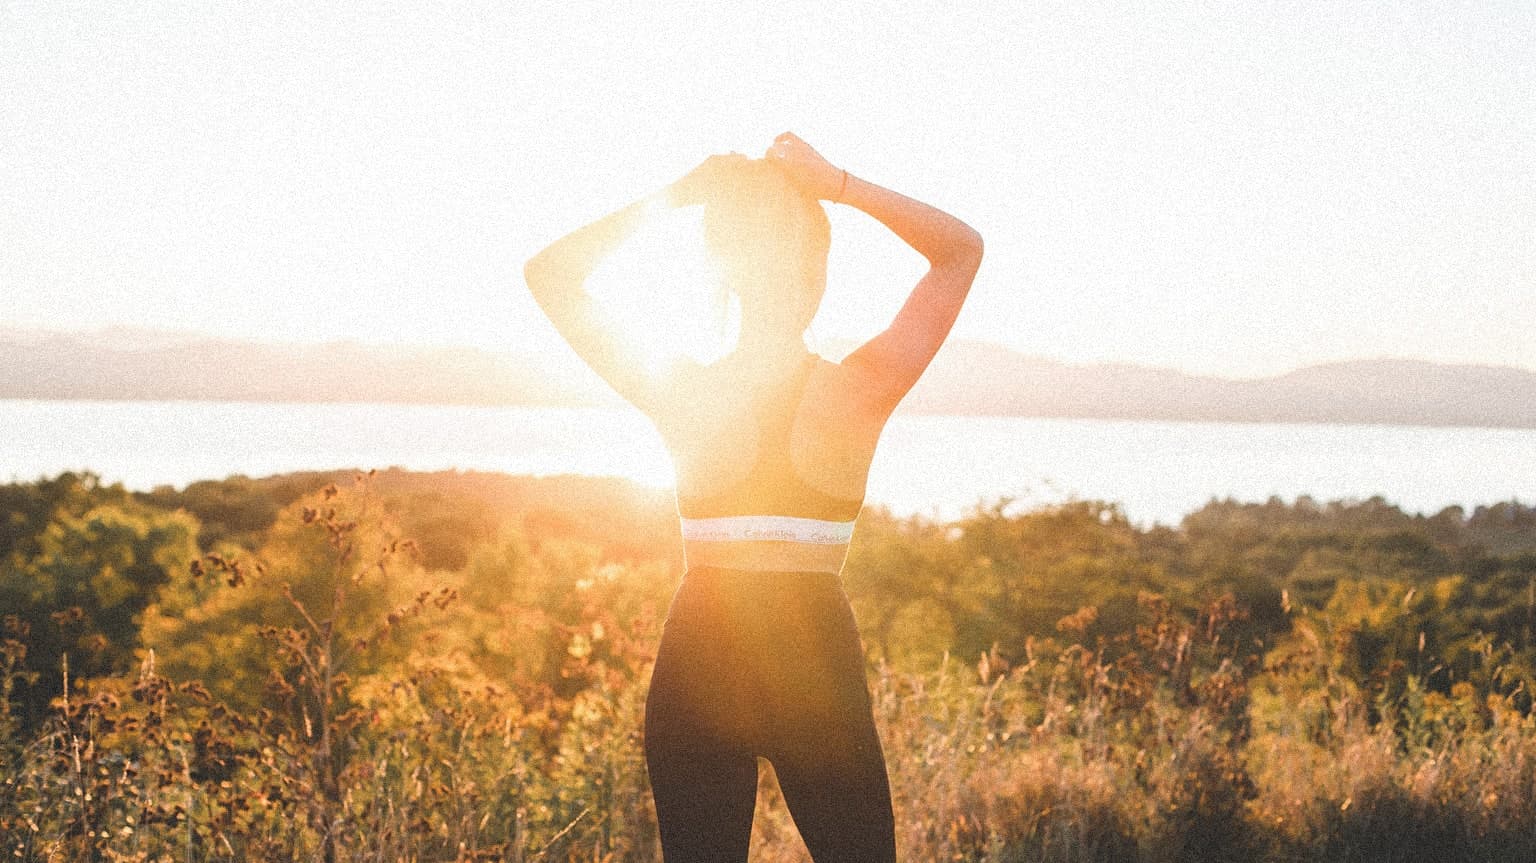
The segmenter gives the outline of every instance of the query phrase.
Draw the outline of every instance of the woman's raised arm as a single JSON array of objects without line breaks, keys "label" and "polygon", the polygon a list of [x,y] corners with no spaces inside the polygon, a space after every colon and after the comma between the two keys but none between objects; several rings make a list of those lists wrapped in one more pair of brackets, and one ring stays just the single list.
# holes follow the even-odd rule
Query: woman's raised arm
[{"label": "woman's raised arm", "polygon": [[560,238],[529,260],[524,269],[525,280],[539,306],[579,356],[623,397],[645,412],[651,410],[665,382],[648,373],[644,361],[622,336],[623,323],[611,320],[592,303],[584,284],[598,265],[640,227],[650,209],[701,203],[710,183],[719,181],[722,165],[737,156],[712,156],[662,192],[646,197]]},{"label": "woman's raised arm", "polygon": [[778,137],[766,156],[780,161],[802,187],[819,198],[852,206],[875,218],[927,259],[931,268],[917,284],[888,328],[852,353],[842,364],[866,373],[880,407],[892,411],[925,370],[952,328],[977,272],[984,251],[981,236],[964,222],[938,209],[852,175],[831,165],[806,143],[788,132]]},{"label": "woman's raised arm", "polygon": [[584,287],[587,279],[600,262],[637,229],[653,201],[643,198],[556,241],[529,260],[524,269],[524,277],[533,296],[551,322],[582,359],[624,398],[643,410],[651,404],[653,383],[642,373],[643,364],[627,350],[622,340],[592,301]]}]

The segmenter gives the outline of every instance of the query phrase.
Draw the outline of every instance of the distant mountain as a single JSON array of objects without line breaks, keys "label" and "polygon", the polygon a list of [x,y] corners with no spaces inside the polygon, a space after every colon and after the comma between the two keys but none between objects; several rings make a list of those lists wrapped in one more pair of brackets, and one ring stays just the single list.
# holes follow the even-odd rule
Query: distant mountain
[{"label": "distant mountain", "polygon": [[583,405],[613,402],[617,398],[575,361],[464,348],[414,348],[339,342],[323,344],[271,344],[201,338],[133,329],[113,329],[89,336],[54,334],[43,336],[0,333],[0,398],[255,401]]},{"label": "distant mountain", "polygon": [[[0,329],[0,398],[172,400],[340,401],[571,406],[617,404],[617,398],[570,354],[551,357],[463,348],[404,348],[341,342],[318,345],[264,344],[118,327],[91,335],[64,335]],[[908,413],[1210,421],[1293,422],[1446,425],[1536,428],[1536,372],[1507,367],[1439,364],[1413,360],[1381,359],[1323,364],[1268,378],[1237,380],[1122,364],[1075,365],[1022,354],[989,343],[957,342],[947,345],[902,407]]]},{"label": "distant mountain", "polygon": [[922,413],[1209,421],[1291,422],[1510,427],[1536,428],[1536,372],[1501,366],[1439,364],[1415,360],[1381,359],[1339,362],[1307,367],[1276,377],[1237,380],[1122,364],[1073,365],[1024,355],[993,345],[962,342],[945,347],[903,406]]}]

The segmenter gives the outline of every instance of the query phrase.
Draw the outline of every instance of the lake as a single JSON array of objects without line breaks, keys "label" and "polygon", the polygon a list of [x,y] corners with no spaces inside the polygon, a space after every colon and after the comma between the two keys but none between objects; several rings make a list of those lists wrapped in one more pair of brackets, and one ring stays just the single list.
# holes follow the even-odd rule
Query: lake
[{"label": "lake", "polygon": [[[1407,510],[1429,513],[1455,503],[1469,507],[1513,499],[1536,501],[1536,430],[1303,424],[1248,424],[899,415],[887,427],[870,479],[868,499],[897,511],[952,517],[979,503],[1012,497],[1021,507],[1084,497],[1118,502],[1136,522],[1173,524],[1215,496],[1252,501],[1309,495],[1320,500],[1381,496]],[[254,476],[305,469],[391,467],[424,470],[455,468],[526,474],[620,475],[657,487],[670,485],[670,463],[654,430],[638,412],[609,409],[347,404],[0,400],[0,481],[30,480],[68,470],[90,469],[108,481],[143,490],[239,473]]]}]

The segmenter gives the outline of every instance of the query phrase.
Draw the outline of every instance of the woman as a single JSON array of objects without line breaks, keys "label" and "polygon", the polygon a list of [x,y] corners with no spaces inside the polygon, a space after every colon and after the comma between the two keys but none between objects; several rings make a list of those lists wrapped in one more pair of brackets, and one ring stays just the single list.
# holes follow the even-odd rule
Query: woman
[{"label": "woman", "polygon": [[[666,621],[647,701],[644,749],[667,863],[747,859],[760,756],[771,762],[796,825],[816,863],[894,861],[894,830],[887,777],[873,719],[859,638],[839,578],[878,438],[888,417],[923,372],[950,330],[979,266],[983,245],[976,231],[943,212],[837,169],[793,134],[780,135],[760,161],[736,155],[711,157],[666,190],[670,206],[704,205],[705,239],[740,310],[740,336],[733,352],[714,363],[678,362],[661,374],[649,373],[589,303],[582,286],[599,261],[637,228],[654,200],[639,201],[556,242],[528,262],[525,278],[542,308],[573,347],[611,386],[654,420],[674,460],[687,568]],[[837,364],[808,352],[802,339],[824,292],[830,231],[821,200],[852,206],[877,219],[929,260],[930,267],[887,329]]]}]

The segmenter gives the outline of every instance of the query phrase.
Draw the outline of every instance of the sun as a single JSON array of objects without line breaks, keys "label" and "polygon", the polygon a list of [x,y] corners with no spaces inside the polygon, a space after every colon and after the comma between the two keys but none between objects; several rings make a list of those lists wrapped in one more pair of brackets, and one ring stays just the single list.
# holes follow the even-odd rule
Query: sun
[{"label": "sun", "polygon": [[739,329],[739,310],[726,294],[719,266],[703,242],[702,207],[674,209],[658,204],[649,207],[646,218],[637,231],[593,272],[586,283],[587,292],[610,329],[639,360],[648,374],[658,375],[685,358],[707,364],[730,352]]}]

